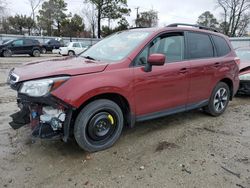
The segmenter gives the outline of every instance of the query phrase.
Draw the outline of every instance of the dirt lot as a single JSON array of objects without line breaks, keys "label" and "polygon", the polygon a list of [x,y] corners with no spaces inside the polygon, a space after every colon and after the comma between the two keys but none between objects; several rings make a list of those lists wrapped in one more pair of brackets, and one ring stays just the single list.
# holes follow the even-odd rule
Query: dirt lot
[{"label": "dirt lot", "polygon": [[[29,128],[22,128],[16,132],[7,125],[10,120],[9,115],[18,110],[15,103],[15,93],[4,83],[9,69],[14,66],[19,66],[23,62],[34,61],[36,58],[24,57],[0,58],[0,150],[0,187],[125,187],[205,187],[234,187],[245,188],[250,187],[250,97],[238,97],[233,100],[224,114],[217,118],[210,117],[198,110],[179,114],[156,120],[136,124],[136,128],[125,130],[117,143],[111,148],[105,151],[89,154],[79,149],[74,141],[66,144],[60,141],[31,140]],[[38,58],[39,59],[52,57],[51,55]]]}]

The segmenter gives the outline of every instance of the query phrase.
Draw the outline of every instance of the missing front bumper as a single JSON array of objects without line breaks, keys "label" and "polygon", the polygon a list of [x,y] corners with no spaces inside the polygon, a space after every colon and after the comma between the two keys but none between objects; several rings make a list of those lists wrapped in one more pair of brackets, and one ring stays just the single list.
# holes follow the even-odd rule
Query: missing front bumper
[{"label": "missing front bumper", "polygon": [[[72,108],[71,108],[55,98],[51,96],[40,98],[34,98],[28,97],[24,95],[19,94],[17,102],[20,109],[20,111],[11,115],[13,121],[9,123],[12,128],[16,130],[26,125],[30,126],[32,130],[32,136],[38,138],[45,139],[62,138],[66,143],[70,135],[70,127],[72,115]],[[62,114],[64,114],[64,118],[62,120]],[[61,113],[55,113],[56,110]]]}]

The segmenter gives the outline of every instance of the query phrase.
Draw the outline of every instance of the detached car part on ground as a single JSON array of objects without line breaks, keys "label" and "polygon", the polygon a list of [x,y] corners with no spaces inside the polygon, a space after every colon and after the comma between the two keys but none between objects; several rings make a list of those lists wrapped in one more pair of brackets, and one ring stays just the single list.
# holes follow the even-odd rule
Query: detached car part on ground
[{"label": "detached car part on ground", "polygon": [[228,40],[224,35],[211,31],[206,28],[197,28],[177,27],[175,24],[165,28],[159,29],[154,28],[148,29],[134,29],[117,33],[101,41],[90,48],[78,57],[64,60],[54,60],[42,62],[32,63],[11,70],[8,81],[13,89],[18,92],[17,103],[21,110],[10,116],[14,119],[10,124],[15,130],[29,123],[32,130],[32,135],[41,138],[61,138],[66,142],[69,138],[74,136],[80,147],[91,152],[102,150],[110,147],[118,140],[124,126],[133,127],[135,123],[197,108],[202,108],[213,116],[218,116],[224,112],[230,100],[238,90],[239,82],[238,74],[239,70],[238,65],[239,61]]},{"label": "detached car part on ground", "polygon": [[237,55],[240,58],[241,62],[240,67],[240,72],[239,76],[240,80],[240,86],[238,92],[240,94],[245,94],[250,95],[250,47],[240,47],[235,50]]}]

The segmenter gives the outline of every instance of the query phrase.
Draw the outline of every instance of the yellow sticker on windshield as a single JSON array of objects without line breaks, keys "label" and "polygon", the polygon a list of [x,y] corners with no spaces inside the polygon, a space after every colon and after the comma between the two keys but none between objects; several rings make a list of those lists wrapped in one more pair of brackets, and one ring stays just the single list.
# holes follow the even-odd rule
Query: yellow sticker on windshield
[{"label": "yellow sticker on windshield", "polygon": [[112,125],[114,124],[114,120],[112,116],[110,115],[108,115],[108,117]]}]

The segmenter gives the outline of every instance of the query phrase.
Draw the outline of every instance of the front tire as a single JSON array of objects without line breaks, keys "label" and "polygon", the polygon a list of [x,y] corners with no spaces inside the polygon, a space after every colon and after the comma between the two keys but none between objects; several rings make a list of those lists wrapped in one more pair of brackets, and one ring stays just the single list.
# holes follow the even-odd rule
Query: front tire
[{"label": "front tire", "polygon": [[11,50],[5,50],[3,53],[3,57],[11,57],[12,55],[12,54]]},{"label": "front tire", "polygon": [[210,98],[209,103],[207,107],[205,107],[205,111],[207,112],[211,115],[216,117],[222,114],[226,109],[228,105],[230,97],[230,91],[229,87],[226,83],[222,82],[219,82],[214,89]]},{"label": "front tire", "polygon": [[80,147],[86,151],[90,152],[94,152],[106,149],[110,147],[117,141],[121,134],[123,127],[124,122],[123,115],[121,109],[115,102],[105,99],[100,99],[90,103],[83,108],[79,114],[76,119],[74,130],[74,134],[76,141]]},{"label": "front tire", "polygon": [[46,54],[47,52],[46,48],[42,48],[41,52],[42,50],[42,54]]}]

